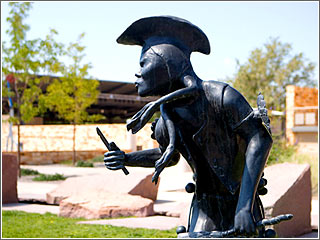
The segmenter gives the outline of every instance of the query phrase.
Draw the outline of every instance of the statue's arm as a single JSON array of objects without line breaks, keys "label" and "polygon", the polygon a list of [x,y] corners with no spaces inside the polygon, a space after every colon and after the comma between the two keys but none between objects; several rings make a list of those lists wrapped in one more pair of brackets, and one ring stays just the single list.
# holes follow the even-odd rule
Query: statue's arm
[{"label": "statue's arm", "polygon": [[159,148],[156,148],[152,149],[144,150],[133,152],[126,154],[125,165],[126,166],[146,167],[154,167],[157,160],[160,159],[161,155],[162,155],[160,150]]},{"label": "statue's arm", "polygon": [[161,105],[165,103],[169,103],[176,100],[186,98],[192,96],[196,96],[200,93],[199,92],[196,86],[192,86],[180,89],[179,89],[160,98],[155,101],[151,102],[147,104],[133,116],[127,125],[128,130],[132,129],[132,133],[136,133],[137,132],[148,122],[155,112],[159,109]]},{"label": "statue's arm", "polygon": [[224,107],[228,117],[229,124],[237,134],[245,140],[247,144],[244,167],[241,184],[239,198],[236,210],[235,221],[235,229],[245,229],[245,231],[250,233],[255,232],[252,214],[253,205],[258,184],[260,179],[272,145],[272,139],[268,131],[262,124],[261,119],[256,118],[251,107],[242,95],[238,91],[228,86],[224,91],[223,100]]},{"label": "statue's arm", "polygon": [[[122,151],[114,151],[106,152],[104,155],[104,159],[105,165],[108,169],[112,170],[116,170],[120,169],[124,166],[141,167],[155,167],[155,162],[161,158],[162,154],[160,148],[155,148],[153,149],[143,150],[129,153],[125,153]],[[178,161],[180,156],[177,152],[168,166],[172,166],[176,164],[177,164]]]}]

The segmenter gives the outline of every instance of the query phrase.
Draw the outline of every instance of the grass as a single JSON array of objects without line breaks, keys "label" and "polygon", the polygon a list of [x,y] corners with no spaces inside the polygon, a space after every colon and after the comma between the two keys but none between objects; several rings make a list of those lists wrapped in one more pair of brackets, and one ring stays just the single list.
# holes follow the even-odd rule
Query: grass
[{"label": "grass", "polygon": [[34,181],[52,181],[65,180],[66,178],[66,177],[62,175],[64,174],[55,173],[57,174],[40,174],[32,179]]},{"label": "grass", "polygon": [[157,230],[138,228],[134,228],[116,227],[108,225],[100,225],[78,224],[76,223],[79,221],[87,220],[82,218],[75,219],[60,217],[54,214],[48,213],[43,214],[33,213],[28,213],[20,211],[2,211],[2,237],[5,238],[176,238],[175,228],[168,230]]},{"label": "grass", "polygon": [[36,181],[53,181],[64,180],[67,178],[61,174],[55,173],[57,174],[43,174],[37,171],[37,170],[21,168],[21,176],[36,176],[31,180]]}]

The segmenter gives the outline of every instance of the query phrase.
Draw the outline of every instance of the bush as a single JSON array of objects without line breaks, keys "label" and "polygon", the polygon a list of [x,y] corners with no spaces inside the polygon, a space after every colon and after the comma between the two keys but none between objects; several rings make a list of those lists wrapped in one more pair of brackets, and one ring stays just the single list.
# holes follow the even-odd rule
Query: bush
[{"label": "bush", "polygon": [[103,155],[95,157],[90,160],[92,162],[103,162],[104,156]]},{"label": "bush", "polygon": [[77,161],[76,163],[76,167],[93,167],[94,166],[93,163],[89,162],[81,161]]},{"label": "bush", "polygon": [[64,180],[67,178],[61,174],[55,173],[57,174],[40,174],[36,177],[35,177],[31,180],[36,181],[53,181]]},{"label": "bush", "polygon": [[272,149],[271,149],[267,164],[270,165],[277,163],[281,163],[286,161],[293,156],[296,151],[296,146],[291,145],[287,145],[285,139],[280,135],[278,136],[273,136],[273,142]]},{"label": "bush", "polygon": [[22,168],[20,169],[21,173],[21,176],[27,176],[34,175],[38,175],[40,174],[37,170],[29,169]]}]

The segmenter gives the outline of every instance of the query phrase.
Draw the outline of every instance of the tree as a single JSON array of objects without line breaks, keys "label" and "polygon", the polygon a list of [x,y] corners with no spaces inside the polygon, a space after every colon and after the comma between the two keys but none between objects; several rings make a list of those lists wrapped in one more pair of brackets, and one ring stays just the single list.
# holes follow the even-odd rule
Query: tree
[{"label": "tree", "polygon": [[[2,93],[4,97],[15,97],[14,106],[17,112],[15,117],[10,117],[9,120],[12,123],[16,123],[18,128],[18,149],[17,147],[19,168],[20,170],[20,157],[21,159],[20,148],[21,144],[20,137],[20,125],[24,122],[28,122],[35,116],[43,114],[45,110],[43,94],[40,86],[49,80],[45,77],[39,77],[39,73],[43,74],[47,72],[59,72],[61,65],[58,59],[62,49],[62,44],[55,42],[54,37],[57,33],[55,30],[51,30],[44,40],[39,39],[28,40],[26,34],[30,27],[23,22],[26,19],[31,8],[31,3],[27,3],[10,2],[9,5],[11,8],[7,21],[9,25],[7,32],[11,40],[8,47],[5,41],[2,44],[3,53],[2,62],[2,71],[3,75],[2,88]],[[10,88],[4,83],[8,80],[11,84]]]},{"label": "tree", "polygon": [[86,109],[91,105],[96,102],[99,94],[97,88],[99,84],[98,80],[88,79],[88,71],[91,67],[89,63],[83,64],[81,63],[85,55],[84,52],[85,47],[81,45],[81,39],[85,36],[82,33],[76,43],[71,43],[67,49],[66,54],[71,60],[71,64],[64,66],[63,76],[54,80],[47,89],[47,93],[45,99],[46,104],[51,111],[56,111],[59,117],[73,124],[73,165],[76,161],[75,139],[76,131],[76,124],[82,123],[86,121],[98,121],[104,117],[101,115],[89,115]]},{"label": "tree", "polygon": [[291,55],[292,48],[290,44],[286,43],[282,43],[276,38],[271,38],[270,41],[264,44],[264,48],[258,48],[252,51],[247,62],[243,64],[237,63],[237,71],[233,79],[227,80],[238,90],[243,94],[252,106],[256,106],[256,101],[259,91],[263,94],[267,104],[267,108],[282,111],[285,107],[285,96],[286,86],[289,85],[308,86],[312,87],[316,85],[316,82],[313,78],[315,65],[307,60],[302,53]]}]

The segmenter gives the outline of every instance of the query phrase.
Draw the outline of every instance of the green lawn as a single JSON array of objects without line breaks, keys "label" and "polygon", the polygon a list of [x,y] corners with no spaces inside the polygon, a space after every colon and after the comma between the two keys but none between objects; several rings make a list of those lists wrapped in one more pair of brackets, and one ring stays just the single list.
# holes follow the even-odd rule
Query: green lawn
[{"label": "green lawn", "polygon": [[54,214],[48,213],[44,214],[30,213],[19,211],[2,211],[2,237],[5,238],[176,238],[175,228],[167,231],[138,228],[135,229],[122,227],[115,227],[108,225],[100,225],[78,224],[75,223],[86,219],[75,219],[60,217]]}]

